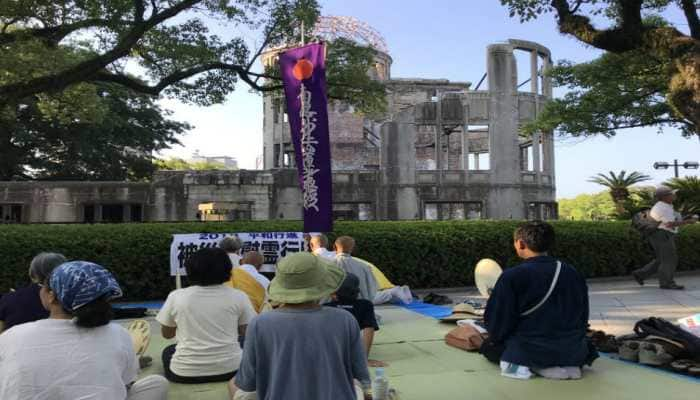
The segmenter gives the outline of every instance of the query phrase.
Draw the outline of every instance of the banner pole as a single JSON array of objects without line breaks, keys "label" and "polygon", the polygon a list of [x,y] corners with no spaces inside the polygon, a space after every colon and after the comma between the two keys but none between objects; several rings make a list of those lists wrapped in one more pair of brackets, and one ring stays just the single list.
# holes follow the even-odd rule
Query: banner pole
[{"label": "banner pole", "polygon": [[305,33],[304,22],[302,19],[301,24],[301,45],[304,46],[305,44]]},{"label": "banner pole", "polygon": [[176,269],[176,275],[175,279],[176,289],[181,289],[182,287],[181,278],[181,274],[179,266]]}]

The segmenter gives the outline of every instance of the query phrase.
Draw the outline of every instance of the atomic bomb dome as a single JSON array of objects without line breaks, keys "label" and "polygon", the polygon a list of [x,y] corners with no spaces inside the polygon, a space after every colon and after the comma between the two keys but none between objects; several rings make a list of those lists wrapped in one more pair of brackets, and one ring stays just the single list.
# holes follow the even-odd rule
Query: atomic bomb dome
[{"label": "atomic bomb dome", "polygon": [[[353,42],[361,46],[371,47],[377,51],[375,58],[375,65],[368,73],[374,79],[387,82],[390,78],[392,59],[389,55],[388,51],[388,47],[384,38],[378,31],[366,23],[349,16],[321,16],[314,27],[308,32],[307,37],[308,41],[319,40],[330,42],[339,39],[345,39]],[[263,64],[267,67],[274,65],[278,59],[277,55],[284,49],[298,45],[297,43],[268,48],[262,53],[261,57]]]},{"label": "atomic bomb dome", "polygon": [[[392,60],[385,41],[376,30],[351,17],[322,17],[313,29],[308,30],[307,41],[346,39],[378,50],[368,75],[386,84],[386,115],[371,116],[356,112],[350,104],[335,99],[327,104],[333,180],[333,214],[336,219],[368,220],[505,219],[549,219],[557,216],[553,131],[536,132],[530,137],[520,136],[519,127],[535,118],[552,97],[552,82],[547,73],[552,64],[550,50],[537,43],[512,39],[487,46],[482,79],[472,88],[470,82],[457,82],[429,77],[392,78],[389,73]],[[0,218],[17,222],[91,222],[225,220],[298,220],[302,218],[303,200],[295,164],[295,157],[284,97],[275,91],[263,94],[263,171],[159,171],[150,182],[0,182]],[[299,43],[268,49],[262,55],[264,65],[274,65],[280,52]]]},{"label": "atomic bomb dome", "polygon": [[371,47],[385,54],[389,54],[388,47],[384,38],[378,31],[366,23],[349,16],[321,16],[312,31],[311,35],[326,40],[330,41],[342,38],[350,40],[359,44]]}]

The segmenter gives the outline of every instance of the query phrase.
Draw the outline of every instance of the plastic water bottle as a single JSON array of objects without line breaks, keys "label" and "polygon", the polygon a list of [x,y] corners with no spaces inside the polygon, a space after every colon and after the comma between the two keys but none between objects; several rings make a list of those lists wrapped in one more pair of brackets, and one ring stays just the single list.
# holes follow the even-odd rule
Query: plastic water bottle
[{"label": "plastic water bottle", "polygon": [[372,390],[373,400],[387,400],[389,393],[389,383],[387,379],[384,374],[384,368],[375,368],[375,377],[372,383]]}]

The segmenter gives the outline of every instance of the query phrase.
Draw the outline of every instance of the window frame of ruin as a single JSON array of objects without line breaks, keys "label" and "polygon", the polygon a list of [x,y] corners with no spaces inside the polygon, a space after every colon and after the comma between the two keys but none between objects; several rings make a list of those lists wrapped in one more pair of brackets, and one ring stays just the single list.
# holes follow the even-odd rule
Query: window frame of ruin
[{"label": "window frame of ruin", "polygon": [[558,202],[529,201],[525,203],[525,215],[527,220],[554,220],[558,219]]},{"label": "window frame of ruin", "polygon": [[0,203],[0,224],[12,224],[25,222],[23,218],[25,213],[26,205],[21,203]]},{"label": "window frame of ruin", "polygon": [[[481,201],[423,201],[422,208],[422,219],[425,220],[445,221],[452,220],[477,220],[485,218],[485,213],[484,203]],[[456,213],[450,209],[455,206],[461,206],[463,217],[461,218],[449,218]],[[436,207],[436,218],[428,218],[428,208]],[[474,211],[473,208],[478,208],[479,218],[470,218],[469,216],[471,211]],[[448,218],[445,217],[446,210],[445,209],[446,206],[450,208],[447,212]]]},{"label": "window frame of ruin", "polygon": [[[363,201],[344,201],[342,202],[333,202],[332,207],[333,219],[336,220],[361,221],[372,221],[376,220],[376,210],[373,202]],[[363,207],[371,212],[370,218],[360,219],[361,213]]]}]

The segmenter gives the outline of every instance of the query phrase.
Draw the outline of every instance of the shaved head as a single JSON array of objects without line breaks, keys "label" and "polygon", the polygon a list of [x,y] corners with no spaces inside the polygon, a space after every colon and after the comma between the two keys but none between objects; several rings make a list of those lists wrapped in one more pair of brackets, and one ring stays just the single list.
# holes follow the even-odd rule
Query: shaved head
[{"label": "shaved head", "polygon": [[256,251],[250,251],[245,253],[241,261],[241,264],[248,264],[253,265],[256,269],[260,269],[264,263],[264,259],[263,255]]},{"label": "shaved head", "polygon": [[338,252],[343,253],[350,254],[354,251],[355,245],[355,241],[352,237],[348,236],[341,236],[336,239],[335,244]]},{"label": "shaved head", "polygon": [[328,244],[328,240],[327,236],[323,234],[318,234],[320,235],[312,235],[309,243],[312,250],[315,250],[319,248],[327,248]]}]

